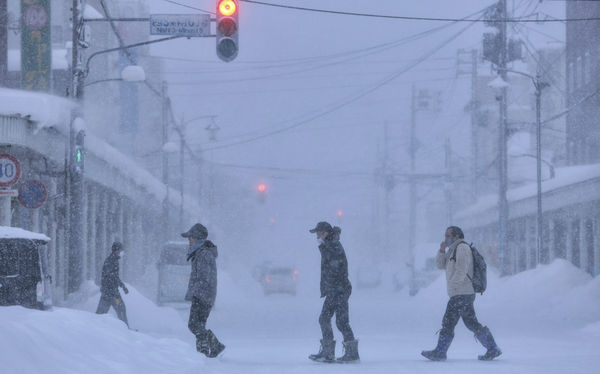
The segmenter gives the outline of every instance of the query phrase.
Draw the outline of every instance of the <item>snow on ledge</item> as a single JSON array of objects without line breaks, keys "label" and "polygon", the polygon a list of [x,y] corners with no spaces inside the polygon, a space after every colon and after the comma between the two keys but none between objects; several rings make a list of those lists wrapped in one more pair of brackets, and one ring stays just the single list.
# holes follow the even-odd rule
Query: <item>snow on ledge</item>
[{"label": "snow on ledge", "polygon": [[21,228],[16,227],[0,226],[0,239],[23,239],[36,240],[48,242],[52,239],[43,234],[33,232],[25,230]]},{"label": "snow on ledge", "polygon": [[37,123],[38,128],[49,127],[53,126],[64,130],[65,125],[70,123],[71,110],[75,107],[75,103],[65,98],[44,93],[29,91],[12,89],[0,88],[0,115],[13,116],[21,117]]},{"label": "snow on ledge", "polygon": [[[548,180],[542,181],[542,193],[546,193],[558,189],[574,184],[600,177],[600,164],[592,164],[588,165],[582,165],[557,168],[555,177]],[[463,210],[459,211],[455,216],[456,219],[461,219],[485,212],[490,209],[497,208],[498,198],[498,194],[491,194],[479,198],[475,204],[467,207]],[[511,189],[507,191],[507,198],[509,203],[522,200],[536,196],[537,192],[537,183],[530,183],[523,186]]]}]

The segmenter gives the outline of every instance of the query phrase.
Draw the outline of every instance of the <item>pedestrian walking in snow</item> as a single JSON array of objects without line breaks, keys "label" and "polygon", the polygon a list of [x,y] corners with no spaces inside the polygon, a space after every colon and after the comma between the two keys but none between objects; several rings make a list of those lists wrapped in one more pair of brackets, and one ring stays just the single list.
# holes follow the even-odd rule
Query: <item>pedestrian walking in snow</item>
[{"label": "pedestrian walking in snow", "polygon": [[[316,233],[319,244],[319,248],[321,255],[321,278],[320,285],[321,297],[325,298],[319,319],[319,323],[322,331],[322,338],[319,353],[310,355],[311,360],[322,362],[335,362],[346,363],[359,361],[358,342],[355,338],[349,322],[349,305],[348,301],[352,291],[352,287],[348,277],[348,265],[346,255],[340,240],[341,228],[333,227],[328,222],[320,222],[309,232]],[[334,314],[336,315],[336,325],[343,335],[344,355],[336,360],[335,355],[335,344],[331,320]]]},{"label": "pedestrian walking in snow", "polygon": [[99,314],[106,314],[111,306],[115,309],[118,317],[121,320],[129,327],[126,312],[126,308],[118,289],[120,286],[126,294],[129,292],[126,286],[119,278],[119,263],[120,255],[124,250],[123,246],[120,242],[116,241],[112,245],[111,253],[106,259],[103,265],[101,279],[101,295],[96,313]]},{"label": "pedestrian walking in snow", "polygon": [[190,330],[196,337],[196,347],[198,351],[212,358],[216,357],[225,349],[225,345],[220,342],[211,330],[206,330],[206,323],[216,298],[217,286],[217,277],[216,258],[218,254],[217,248],[211,241],[207,240],[208,232],[206,228],[202,224],[198,223],[190,228],[187,232],[181,234],[182,237],[188,238],[190,244],[187,254],[187,260],[191,262],[191,274],[185,299],[192,302],[189,318],[188,326]]},{"label": "pedestrian walking in snow", "polygon": [[450,298],[442,322],[442,327],[440,331],[437,345],[435,349],[430,351],[422,351],[422,355],[430,360],[437,361],[445,360],[447,351],[453,339],[455,327],[461,317],[467,329],[474,333],[476,338],[487,350],[486,354],[478,356],[479,360],[492,360],[502,354],[489,329],[478,322],[474,308],[475,293],[472,282],[474,273],[473,256],[470,246],[464,240],[464,233],[459,227],[449,226],[445,233],[445,239],[440,245],[436,260],[438,268],[446,270],[447,291]]}]

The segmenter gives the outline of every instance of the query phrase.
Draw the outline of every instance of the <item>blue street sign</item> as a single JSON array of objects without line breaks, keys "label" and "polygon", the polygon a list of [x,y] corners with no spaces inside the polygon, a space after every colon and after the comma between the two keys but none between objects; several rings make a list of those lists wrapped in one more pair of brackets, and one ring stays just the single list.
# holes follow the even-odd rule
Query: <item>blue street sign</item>
[{"label": "blue street sign", "polygon": [[24,207],[32,209],[39,208],[46,200],[47,196],[47,192],[44,184],[38,181],[34,180],[28,180],[23,183],[19,188],[19,193],[18,200]]}]

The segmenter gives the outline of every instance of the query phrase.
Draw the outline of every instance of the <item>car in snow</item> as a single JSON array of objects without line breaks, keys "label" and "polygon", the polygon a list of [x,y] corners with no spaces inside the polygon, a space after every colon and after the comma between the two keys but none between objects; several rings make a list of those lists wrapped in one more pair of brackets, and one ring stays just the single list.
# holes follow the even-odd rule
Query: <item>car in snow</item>
[{"label": "car in snow", "polygon": [[46,309],[52,306],[51,286],[51,279],[48,268],[48,257],[46,245],[50,240],[47,236],[15,227],[0,226],[0,305],[21,305],[29,308]]},{"label": "car in snow", "polygon": [[264,268],[264,271],[260,279],[264,294],[268,295],[276,293],[282,293],[296,295],[296,283],[298,272],[295,268],[282,266],[269,266]]},{"label": "car in snow", "polygon": [[157,263],[158,275],[157,300],[157,304],[174,303],[181,303],[185,302],[185,295],[187,291],[191,270],[190,263],[186,261],[186,255],[189,245],[188,241],[171,241],[164,244]]}]

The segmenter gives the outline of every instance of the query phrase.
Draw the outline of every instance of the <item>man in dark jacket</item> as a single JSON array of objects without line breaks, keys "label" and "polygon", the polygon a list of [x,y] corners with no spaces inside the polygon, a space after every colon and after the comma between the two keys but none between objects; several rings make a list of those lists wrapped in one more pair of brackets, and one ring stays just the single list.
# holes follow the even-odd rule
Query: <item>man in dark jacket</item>
[{"label": "man in dark jacket", "polygon": [[[349,324],[349,306],[348,301],[352,291],[351,283],[348,278],[348,264],[344,249],[339,240],[341,231],[340,227],[332,227],[328,222],[319,222],[314,229],[308,230],[312,233],[316,233],[319,243],[319,248],[321,255],[321,278],[320,285],[321,297],[325,297],[322,310],[319,319],[323,337],[319,353],[310,355],[310,359],[321,362],[355,362],[359,360],[358,343]],[[335,344],[331,320],[334,314],[336,315],[336,326],[343,333],[345,354],[336,360],[335,355]]]},{"label": "man in dark jacket", "polygon": [[206,323],[216,298],[217,284],[217,270],[216,266],[217,248],[212,242],[206,239],[208,235],[207,229],[202,224],[198,223],[189,228],[191,229],[180,235],[188,239],[190,244],[187,255],[187,260],[191,262],[191,273],[188,288],[185,299],[192,302],[189,319],[188,326],[190,330],[196,337],[196,347],[198,351],[211,358],[216,357],[225,349],[225,345],[221,344],[212,331],[206,329]]},{"label": "man in dark jacket", "polygon": [[129,328],[126,312],[126,308],[118,289],[120,286],[127,295],[128,290],[123,282],[119,279],[119,264],[120,254],[124,251],[122,244],[117,241],[113,243],[111,253],[104,262],[102,270],[101,281],[101,295],[96,314],[106,314],[111,306],[114,308],[117,314],[118,318],[124,322]]}]

